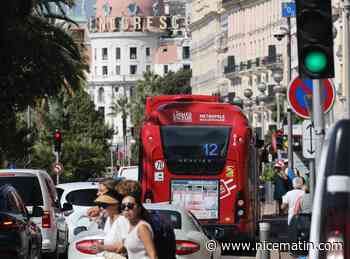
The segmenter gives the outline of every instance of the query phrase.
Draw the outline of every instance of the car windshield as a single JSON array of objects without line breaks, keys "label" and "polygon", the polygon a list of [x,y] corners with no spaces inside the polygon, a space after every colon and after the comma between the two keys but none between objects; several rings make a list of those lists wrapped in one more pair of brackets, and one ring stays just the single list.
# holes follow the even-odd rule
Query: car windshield
[{"label": "car windshield", "polygon": [[152,216],[164,224],[170,225],[171,226],[175,229],[181,229],[181,215],[179,212],[175,211],[168,210],[164,210],[150,209],[149,212]]},{"label": "car windshield", "polygon": [[97,189],[83,189],[79,190],[71,191],[71,192],[67,194],[66,198],[67,202],[71,203],[72,205],[81,206],[85,206],[92,207],[96,205],[94,202],[97,197]]},{"label": "car windshield", "polygon": [[25,206],[42,206],[43,204],[43,200],[40,185],[37,177],[0,177],[0,185],[3,184],[9,184],[13,186],[18,192],[22,198],[23,202],[24,202]]},{"label": "car windshield", "polygon": [[170,171],[175,174],[217,174],[222,170],[225,165],[228,145],[229,141],[230,127],[206,126],[170,126],[161,126],[161,134],[164,153],[167,165]]}]

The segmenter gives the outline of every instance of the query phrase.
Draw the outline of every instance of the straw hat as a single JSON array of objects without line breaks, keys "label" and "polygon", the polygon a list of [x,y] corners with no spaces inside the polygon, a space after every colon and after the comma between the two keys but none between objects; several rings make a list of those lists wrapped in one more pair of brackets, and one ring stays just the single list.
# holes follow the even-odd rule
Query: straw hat
[{"label": "straw hat", "polygon": [[108,195],[102,195],[98,197],[95,201],[95,203],[100,203],[114,205],[118,203],[117,199],[114,198]]}]

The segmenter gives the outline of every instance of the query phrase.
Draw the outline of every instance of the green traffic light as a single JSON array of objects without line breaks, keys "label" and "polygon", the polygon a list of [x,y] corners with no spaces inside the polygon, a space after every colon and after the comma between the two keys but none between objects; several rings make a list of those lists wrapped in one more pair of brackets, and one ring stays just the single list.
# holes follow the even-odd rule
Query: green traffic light
[{"label": "green traffic light", "polygon": [[327,59],[326,54],[320,51],[312,51],[308,53],[305,58],[305,67],[311,72],[315,73],[319,73],[321,72],[326,68],[327,64]]}]

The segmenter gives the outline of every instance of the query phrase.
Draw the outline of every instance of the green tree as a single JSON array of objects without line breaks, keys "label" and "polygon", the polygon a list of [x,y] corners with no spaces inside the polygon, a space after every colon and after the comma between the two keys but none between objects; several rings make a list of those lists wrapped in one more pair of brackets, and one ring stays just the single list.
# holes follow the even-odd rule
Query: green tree
[{"label": "green tree", "polygon": [[85,72],[88,68],[80,47],[76,44],[64,25],[58,21],[70,22],[64,12],[65,5],[72,6],[73,1],[69,0],[13,0],[4,2],[2,6],[4,11],[0,18],[0,31],[1,35],[0,48],[0,59],[1,63],[0,78],[0,86],[1,90],[0,97],[0,124],[7,127],[0,127],[0,135],[2,139],[0,143],[0,158],[12,160],[16,158],[10,156],[22,152],[18,148],[26,144],[11,145],[16,141],[24,137],[18,138],[18,134],[23,135],[23,130],[16,114],[23,112],[28,105],[34,106],[38,99],[56,96],[63,87],[70,91],[78,89],[85,78]]},{"label": "green tree", "polygon": [[169,72],[166,76],[162,77],[151,72],[146,72],[143,79],[137,82],[135,94],[131,102],[131,115],[132,123],[134,126],[134,136],[136,143],[132,147],[132,159],[137,162],[138,158],[139,135],[141,126],[144,119],[146,100],[146,98],[150,96],[165,95],[187,94],[191,94],[190,79],[191,81],[192,72],[189,70],[180,70],[177,72]]},{"label": "green tree", "polygon": [[34,156],[31,165],[33,167],[45,168],[50,171],[52,162],[56,159],[52,153],[52,136],[55,129],[60,129],[63,137],[61,160],[64,166],[63,181],[85,180],[91,177],[101,176],[104,171],[106,166],[110,164],[109,157],[109,147],[107,141],[112,136],[113,131],[104,124],[103,116],[95,110],[94,104],[91,100],[89,95],[83,90],[79,90],[71,97],[63,91],[57,98],[50,100],[49,109],[44,118],[44,129],[42,130],[40,139],[34,147]]}]

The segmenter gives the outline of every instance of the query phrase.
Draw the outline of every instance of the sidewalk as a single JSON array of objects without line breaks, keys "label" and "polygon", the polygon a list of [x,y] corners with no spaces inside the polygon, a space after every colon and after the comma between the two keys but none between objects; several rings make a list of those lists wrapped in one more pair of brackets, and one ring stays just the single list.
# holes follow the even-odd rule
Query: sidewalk
[{"label": "sidewalk", "polygon": [[[261,209],[261,213],[262,217],[270,218],[276,215],[277,204],[274,202],[272,203],[264,203]],[[296,259],[288,254],[288,253],[276,251],[271,251],[271,259]],[[259,259],[260,259],[258,252],[256,258]],[[283,218],[282,220],[284,220]]]}]

